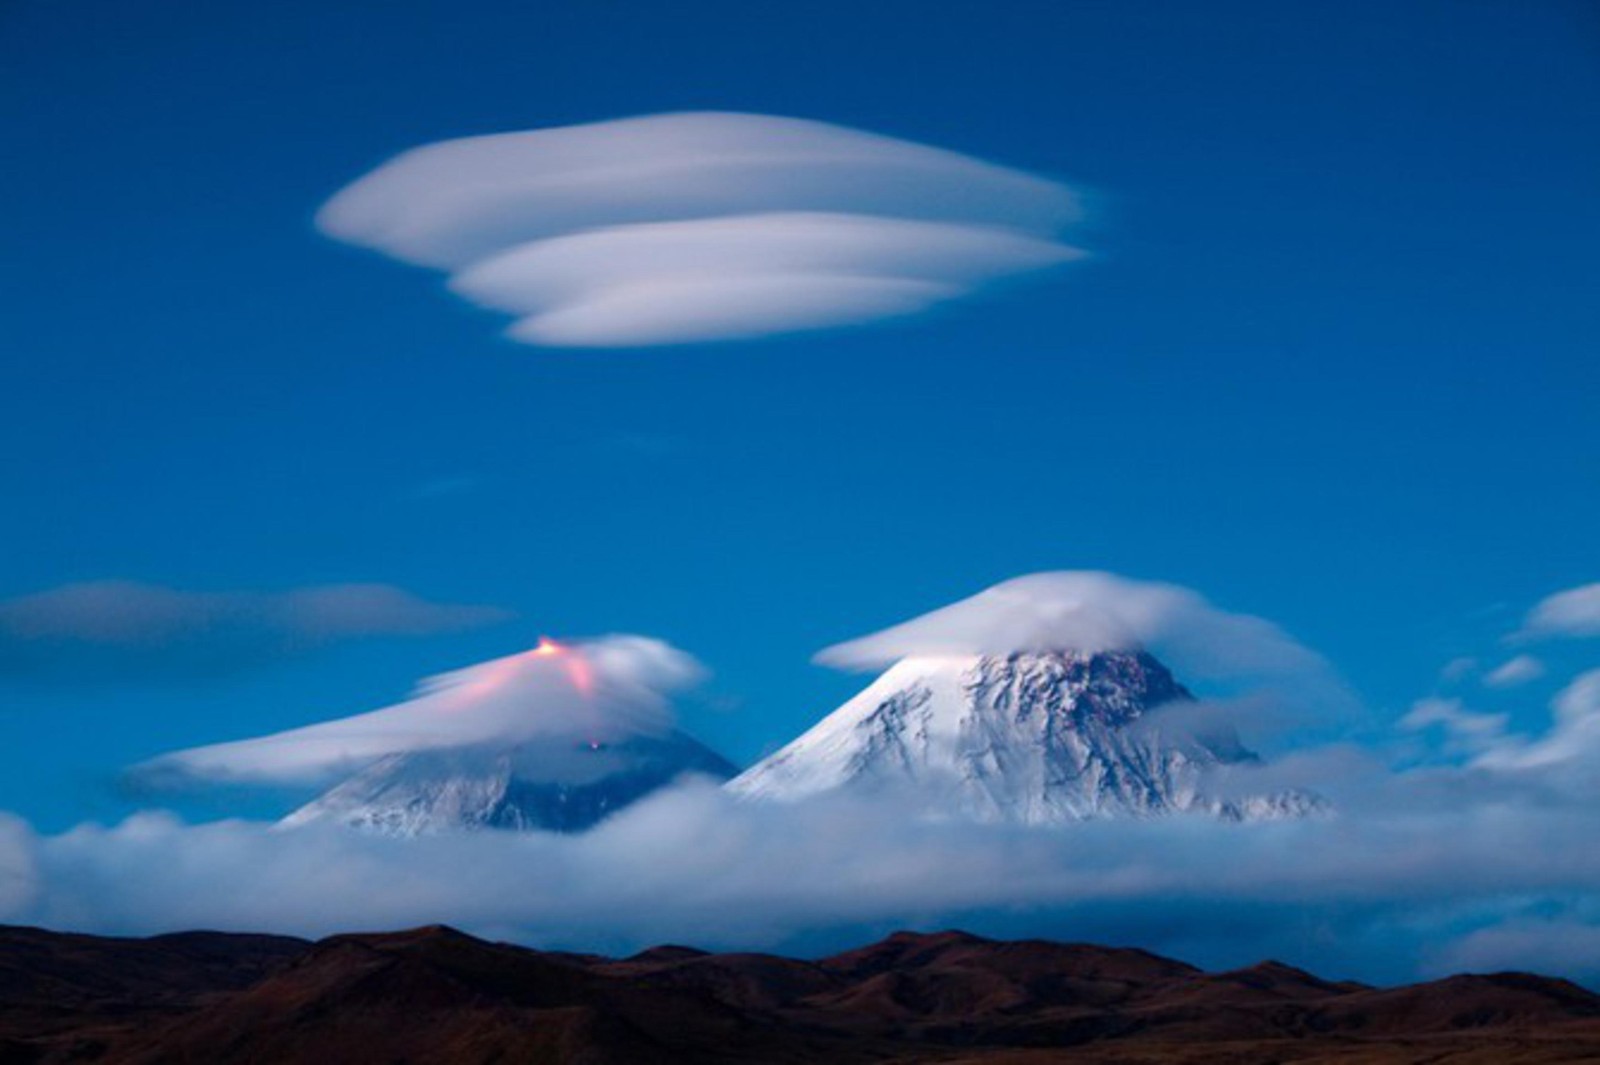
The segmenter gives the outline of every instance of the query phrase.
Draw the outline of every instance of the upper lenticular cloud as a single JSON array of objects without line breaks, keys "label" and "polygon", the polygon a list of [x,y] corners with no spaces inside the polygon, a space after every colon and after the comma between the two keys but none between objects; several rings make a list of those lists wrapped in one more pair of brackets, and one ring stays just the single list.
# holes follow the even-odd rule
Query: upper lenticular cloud
[{"label": "upper lenticular cloud", "polygon": [[750,114],[684,113],[446,141],[405,152],[340,192],[320,210],[317,225],[330,236],[452,273],[450,288],[469,300],[519,316],[509,335],[529,343],[577,346],[647,345],[756,336],[855,323],[913,313],[1003,277],[1064,263],[1083,254],[1054,237],[1081,214],[1077,196],[1059,184],[952,152],[812,121]]},{"label": "upper lenticular cloud", "polygon": [[698,680],[702,670],[692,657],[657,640],[634,636],[612,636],[573,645],[542,644],[536,649],[425,679],[410,699],[387,708],[252,739],[205,746],[166,754],[134,769],[135,778],[156,784],[202,780],[262,784],[314,783],[334,775],[351,772],[387,755],[569,736],[588,742],[608,742],[626,735],[666,732],[673,721],[665,693]]},{"label": "upper lenticular cloud", "polygon": [[1090,652],[1141,649],[1157,650],[1182,675],[1200,678],[1327,674],[1324,660],[1263,618],[1222,611],[1191,590],[1169,584],[1134,580],[1103,572],[1065,571],[1034,574],[1002,582],[976,595],[866,637],[829,647],[816,656],[820,663],[855,669],[873,669],[913,656],[993,654],[1071,650]]}]

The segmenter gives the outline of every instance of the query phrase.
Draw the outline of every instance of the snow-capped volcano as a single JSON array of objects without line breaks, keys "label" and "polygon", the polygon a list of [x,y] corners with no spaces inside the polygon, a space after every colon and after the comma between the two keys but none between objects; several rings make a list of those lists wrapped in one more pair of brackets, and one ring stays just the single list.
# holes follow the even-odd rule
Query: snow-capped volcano
[{"label": "snow-capped volcano", "polygon": [[509,747],[501,746],[395,754],[382,759],[283,819],[284,828],[323,822],[339,824],[387,835],[414,836],[446,831],[484,829],[578,831],[687,774],[726,780],[737,771],[733,765],[686,734],[674,730],[658,735],[637,734],[606,742],[561,737]]},{"label": "snow-capped volcano", "polygon": [[397,837],[479,829],[579,831],[684,775],[704,775],[722,782],[735,774],[735,766],[673,726],[665,693],[698,675],[694,660],[661,643],[633,637],[611,637],[570,646],[544,640],[533,650],[430,679],[421,686],[418,697],[398,707],[321,727],[337,729],[350,748],[375,752],[355,774],[283,819],[284,828],[330,822]]},{"label": "snow-capped volcano", "polygon": [[1060,652],[908,657],[799,738],[728,783],[732,791],[751,798],[790,800],[842,790],[908,794],[941,813],[988,821],[1053,822],[1122,814],[1149,815],[1195,810],[1237,820],[1297,816],[1320,808],[1321,800],[1297,791],[1230,799],[1206,791],[1209,771],[1259,761],[1228,727],[1198,732],[1186,726],[1188,715],[1163,716],[1161,708],[1193,702],[1193,697],[1156,658],[1142,651]]},{"label": "snow-capped volcano", "polygon": [[272,734],[172,752],[137,767],[146,780],[206,780],[330,789],[283,820],[284,828],[328,822],[406,837],[450,830],[485,828],[579,830],[687,774],[727,780],[736,768],[674,726],[670,695],[703,675],[696,660],[660,641],[638,636],[613,635],[569,644],[543,639],[533,649],[426,678],[408,698],[391,706]]}]

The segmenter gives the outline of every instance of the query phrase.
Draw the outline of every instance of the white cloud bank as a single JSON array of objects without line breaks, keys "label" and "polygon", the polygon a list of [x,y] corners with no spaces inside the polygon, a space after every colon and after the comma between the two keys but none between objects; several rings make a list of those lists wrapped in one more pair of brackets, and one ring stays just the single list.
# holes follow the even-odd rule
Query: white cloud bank
[{"label": "white cloud bank", "polygon": [[[1333,762],[1317,785],[1335,795],[1345,814],[1303,821],[1236,825],[1196,818],[1109,821],[1044,827],[931,824],[885,802],[822,801],[786,806],[741,803],[716,787],[693,783],[655,794],[580,835],[479,833],[396,840],[313,826],[290,834],[238,820],[190,826],[164,814],[141,814],[116,827],[82,826],[57,836],[39,836],[20,823],[0,824],[0,920],[110,933],[145,933],[197,927],[318,934],[446,921],[480,934],[543,946],[628,951],[659,942],[686,942],[712,948],[813,949],[843,946],[898,927],[962,926],[996,935],[1039,935],[1146,946],[1210,965],[1238,965],[1274,956],[1334,975],[1394,980],[1414,976],[1425,949],[1472,956],[1469,937],[1534,916],[1594,927],[1600,899],[1600,852],[1592,847],[1594,794],[1535,798],[1461,770],[1417,779],[1387,777],[1368,765],[1369,780],[1347,762]],[[1595,959],[1529,949],[1517,964],[1580,977],[1600,976]]]},{"label": "white cloud bank", "polygon": [[659,641],[639,636],[611,636],[568,646],[547,641],[532,650],[423,680],[412,698],[390,707],[257,738],[199,747],[167,754],[134,768],[134,778],[156,785],[202,781],[250,784],[313,784],[353,772],[387,755],[566,737],[604,744],[638,733],[663,733],[671,728],[672,716],[666,693],[698,680],[702,671],[693,658]]},{"label": "white cloud bank", "polygon": [[639,346],[750,337],[858,323],[915,313],[1005,277],[1064,263],[1084,254],[1056,239],[1061,229],[1082,215],[1078,197],[1061,184],[945,150],[808,120],[736,113],[680,113],[445,141],[405,152],[336,194],[318,213],[318,228],[332,237],[452,274],[449,288],[470,301],[518,316],[508,335],[527,343],[564,346]]}]

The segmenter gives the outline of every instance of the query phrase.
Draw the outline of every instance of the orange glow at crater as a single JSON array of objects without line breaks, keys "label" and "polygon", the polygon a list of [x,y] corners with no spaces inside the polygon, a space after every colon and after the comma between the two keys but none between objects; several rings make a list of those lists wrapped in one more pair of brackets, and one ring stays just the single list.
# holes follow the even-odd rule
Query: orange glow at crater
[{"label": "orange glow at crater", "polygon": [[527,654],[536,657],[562,657],[562,667],[573,687],[585,697],[591,696],[594,685],[593,671],[589,663],[577,651],[546,636],[541,636],[538,645]]}]

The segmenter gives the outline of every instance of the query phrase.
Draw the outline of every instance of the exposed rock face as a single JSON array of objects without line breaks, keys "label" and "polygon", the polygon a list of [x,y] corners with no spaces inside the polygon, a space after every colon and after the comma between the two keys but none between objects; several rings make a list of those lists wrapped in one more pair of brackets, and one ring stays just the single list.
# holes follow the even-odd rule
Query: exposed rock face
[{"label": "exposed rock face", "polygon": [[1196,731],[1169,711],[1195,700],[1158,660],[1144,652],[1068,652],[906,659],[798,739],[733,780],[729,789],[754,798],[792,800],[842,789],[899,793],[948,813],[988,821],[1046,823],[1115,815],[1147,816],[1195,810],[1235,820],[1299,816],[1321,808],[1321,800],[1299,791],[1229,798],[1207,792],[1208,771],[1259,761],[1229,728]]}]

